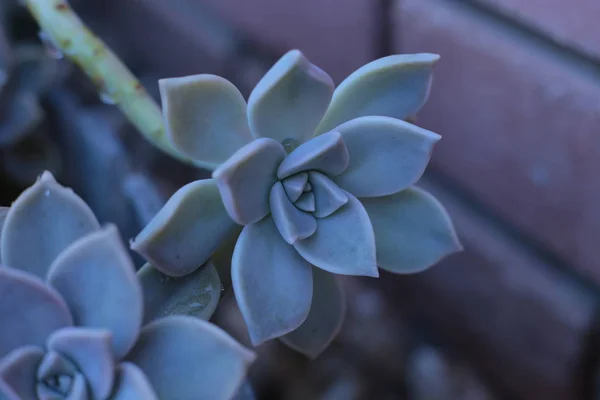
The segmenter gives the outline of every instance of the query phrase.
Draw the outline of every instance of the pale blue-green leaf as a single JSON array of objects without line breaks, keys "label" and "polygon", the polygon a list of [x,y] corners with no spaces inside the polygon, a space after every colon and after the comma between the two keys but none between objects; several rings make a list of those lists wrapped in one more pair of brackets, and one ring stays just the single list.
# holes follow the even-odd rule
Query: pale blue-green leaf
[{"label": "pale blue-green leaf", "polygon": [[86,382],[90,389],[93,398],[98,399],[106,399],[112,391],[114,379],[114,364],[115,360],[112,353],[111,334],[109,331],[105,330],[76,327],[66,327],[55,332],[48,338],[47,349],[59,353],[77,365],[79,370],[86,378]]},{"label": "pale blue-green leaf", "polygon": [[[16,399],[25,400],[33,400],[37,398],[35,389],[36,387],[36,370],[44,354],[43,348],[35,346],[24,346],[12,351],[2,358],[0,358],[0,380],[8,389],[8,399],[12,400],[12,395],[17,395]],[[2,391],[0,391],[0,395],[3,395]]]},{"label": "pale blue-green leaf", "polygon": [[63,327],[72,325],[72,318],[64,301],[55,290],[47,286],[39,279],[31,275],[12,268],[0,267],[0,359],[13,350],[26,345],[44,346],[47,338],[52,332]]},{"label": "pale blue-green leaf", "polygon": [[[93,400],[89,395],[85,376],[81,373],[75,373],[73,376],[69,377],[68,390],[68,396],[65,400]],[[66,397],[57,394],[55,389],[48,386],[42,382],[38,382],[37,387],[37,399],[42,400],[62,400]]]},{"label": "pale blue-green leaf", "polygon": [[252,387],[250,384],[248,379],[246,379],[239,388],[237,392],[231,400],[257,400],[256,396]]},{"label": "pale blue-green leaf", "polygon": [[388,195],[405,189],[416,182],[422,175],[429,161],[433,147],[441,137],[437,134],[416,126],[407,122],[392,118],[377,116],[370,116],[355,119],[343,124],[337,128],[341,133],[350,155],[350,162],[348,168],[340,175],[332,178],[341,188],[348,191],[357,197],[372,197]]},{"label": "pale blue-green leaf", "polygon": [[159,400],[155,393],[149,380],[139,368],[133,364],[128,362],[125,362],[118,365],[116,369],[115,391],[109,400],[133,400],[137,399],[144,400]]},{"label": "pale blue-green leaf", "polygon": [[216,182],[225,208],[233,220],[242,226],[258,221],[269,213],[269,193],[272,186],[277,180],[277,168],[285,156],[285,150],[279,142],[268,138],[261,138],[253,141],[238,151],[229,159],[215,170],[212,175]]},{"label": "pale blue-green leaf", "polygon": [[314,138],[307,142],[302,144],[289,154],[280,165],[277,172],[279,179],[283,179],[298,172],[316,170],[331,176],[337,175],[341,173],[348,167],[349,158],[348,150],[339,132],[333,131]]},{"label": "pale blue-green leaf", "polygon": [[296,202],[295,205],[299,209],[310,213],[315,212],[316,203],[315,202],[315,196],[313,192],[304,192]]},{"label": "pale blue-green leaf", "polygon": [[393,195],[375,198],[365,198],[361,200],[372,222],[376,240],[377,260],[379,267],[394,273],[416,273],[426,269],[450,254],[460,251],[462,247],[447,213],[441,204],[430,194],[421,189],[413,187]]},{"label": "pale blue-green leaf", "polygon": [[126,358],[139,367],[151,383],[158,398],[162,400],[228,400],[234,395],[244,379],[248,367],[254,361],[255,355],[219,328],[206,321],[191,317],[181,316],[170,316],[152,322],[144,327],[134,348]]},{"label": "pale blue-green leaf", "polygon": [[298,241],[293,245],[301,256],[310,263],[317,267],[336,274],[378,277],[378,272],[375,255],[375,240],[372,226],[366,211],[358,200],[352,194],[345,192],[349,202],[326,218],[317,219],[317,229],[314,235],[306,239]]},{"label": "pale blue-green leaf", "polygon": [[288,197],[291,202],[295,202],[302,194],[305,189],[307,183],[308,177],[308,173],[304,172],[302,173],[298,173],[283,180],[282,182],[286,193]]},{"label": "pale blue-green leaf", "polygon": [[317,227],[317,223],[314,216],[298,209],[295,205],[291,203],[286,194],[281,182],[277,182],[271,189],[270,200],[270,206],[273,220],[283,239],[289,244],[293,244],[297,241],[311,236],[315,231]]},{"label": "pale blue-green leaf", "polygon": [[209,169],[213,169],[226,160],[237,150],[252,140],[248,125],[246,113],[247,106],[243,97],[237,88],[229,81],[218,76],[207,74],[200,74],[186,77],[163,79],[159,81],[165,125],[168,136],[175,149],[194,160],[199,165]]},{"label": "pale blue-green leaf", "polygon": [[279,337],[296,329],[306,318],[310,308],[312,293],[312,275],[311,266],[287,243],[281,237],[272,219],[268,217],[258,222],[245,227],[238,240],[232,259],[232,281],[236,299],[247,326],[252,343],[256,345],[273,338]]},{"label": "pale blue-green leaf", "polygon": [[146,227],[141,231],[131,244],[131,248],[140,254],[162,272],[170,276],[183,276],[192,272],[205,263],[218,248],[222,240],[228,237],[236,228],[236,224],[232,221],[224,207],[215,181],[211,179],[194,181],[182,187],[170,198],[164,206]]},{"label": "pale blue-green leaf", "polygon": [[65,188],[58,184],[49,172],[45,172],[34,185],[27,189],[15,200],[10,209],[5,220],[1,238],[0,249],[3,264],[14,268],[18,268],[43,278],[57,255],[74,241],[100,228],[99,223],[85,202],[70,189]]},{"label": "pale blue-green leaf", "polygon": [[308,316],[302,325],[292,332],[280,338],[283,343],[295,350],[313,359],[322,353],[329,345],[337,335],[342,325],[345,315],[346,303],[343,288],[334,275],[318,268],[313,268],[313,297],[310,311]]},{"label": "pale blue-green leaf", "polygon": [[0,380],[0,399],[5,400],[22,400],[22,398],[5,382],[1,379]]},{"label": "pale blue-green leaf", "polygon": [[361,67],[342,82],[335,90],[331,104],[321,123],[317,129],[317,133],[324,133],[349,120],[363,116],[376,115],[404,119],[415,114],[426,102],[430,91],[433,66],[440,59],[437,54],[418,54],[394,55],[376,60]]},{"label": "pale blue-green leaf", "polygon": [[211,262],[207,263],[193,272],[183,277],[170,277],[162,273],[150,264],[144,265],[137,273],[143,289],[144,307],[144,324],[169,315],[188,315],[206,320],[210,319],[218,304],[221,293],[221,282],[214,266]]},{"label": "pale blue-green leaf", "polygon": [[315,211],[313,215],[318,218],[326,218],[348,202],[348,198],[342,190],[330,179],[321,173],[313,171],[309,173],[309,181],[315,197]]},{"label": "pale blue-green leaf", "polygon": [[38,381],[43,381],[57,375],[72,375],[77,372],[77,368],[72,361],[67,359],[59,353],[55,351],[47,351],[44,356],[37,369],[37,373],[36,374]]},{"label": "pale blue-green leaf", "polygon": [[269,70],[252,91],[248,101],[248,119],[253,134],[257,137],[269,137],[279,141],[287,139],[292,139],[300,143],[311,137],[329,105],[334,89],[333,81],[324,71],[309,62],[299,50],[292,50],[287,53]]},{"label": "pale blue-green leaf", "polygon": [[93,233],[77,241],[60,254],[50,268],[47,279],[49,284],[57,290],[66,301],[77,326],[106,329],[111,332],[114,355],[117,359],[123,357],[134,343],[141,326],[143,309],[142,290],[135,272],[134,266],[115,226],[111,225]]}]

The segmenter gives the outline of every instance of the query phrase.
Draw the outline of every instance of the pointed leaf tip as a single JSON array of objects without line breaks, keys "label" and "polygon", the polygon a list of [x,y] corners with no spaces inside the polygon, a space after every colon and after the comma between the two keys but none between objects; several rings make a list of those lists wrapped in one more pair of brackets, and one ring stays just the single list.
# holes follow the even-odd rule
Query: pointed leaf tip
[{"label": "pointed leaf tip", "polygon": [[230,81],[215,75],[202,74],[183,77],[158,80],[168,136],[174,147],[183,154],[195,160],[197,164],[210,169],[214,169],[221,163],[227,160],[232,154],[251,140],[246,114],[246,102],[237,88]]},{"label": "pointed leaf tip", "polygon": [[443,206],[432,195],[421,189],[414,187],[392,195],[374,198],[365,198],[361,200],[372,222],[375,234],[377,251],[377,260],[379,267],[393,273],[404,274],[421,272],[435,264],[448,255],[462,250],[462,246],[459,240],[450,218]]},{"label": "pointed leaf tip", "polygon": [[29,272],[41,278],[45,277],[47,270],[58,254],[76,240],[100,228],[99,222],[85,202],[70,189],[59,185],[50,172],[44,172],[34,184],[23,192],[13,203],[7,214],[2,231],[0,246],[3,264]]},{"label": "pointed leaf tip", "polygon": [[181,277],[193,272],[206,262],[219,247],[224,240],[229,237],[236,228],[236,224],[230,218],[222,202],[216,181],[212,179],[194,181],[184,186],[177,191],[144,229],[140,232],[131,245],[132,249],[141,255],[160,271],[168,276]]},{"label": "pointed leaf tip", "polygon": [[433,66],[440,59],[439,55],[428,53],[392,55],[371,62],[358,69],[342,82],[336,89],[330,106],[317,130],[318,133],[326,132],[345,122],[358,117],[374,115],[386,116],[403,120],[417,113],[427,100],[431,87]]},{"label": "pointed leaf tip", "polygon": [[285,334],[297,328],[305,320],[310,308],[312,293],[312,277],[311,266],[297,253],[295,249],[283,240],[272,219],[268,217],[256,223],[244,227],[234,250],[232,261],[232,282],[236,299],[247,326],[253,344],[257,345],[265,341]]},{"label": "pointed leaf tip", "polygon": [[257,137],[268,137],[281,141],[288,139],[292,139],[300,143],[311,137],[329,105],[334,89],[334,83],[327,73],[308,61],[304,55],[298,50],[292,50],[281,57],[257,84],[250,96],[248,102],[248,118],[253,134]]},{"label": "pointed leaf tip", "polygon": [[294,246],[300,255],[310,263],[317,267],[336,274],[378,277],[379,273],[377,267],[375,253],[375,238],[372,226],[367,213],[362,205],[352,194],[345,192],[348,202],[328,217],[317,219],[317,228],[315,233],[307,239],[297,241]]},{"label": "pointed leaf tip", "polygon": [[441,139],[440,135],[398,119],[380,116],[368,116],[354,119],[335,128],[340,131],[348,149],[350,161],[347,169],[338,176],[332,178],[340,187],[360,198],[365,197],[374,197],[388,195],[405,189],[419,180],[428,165],[434,145]]}]

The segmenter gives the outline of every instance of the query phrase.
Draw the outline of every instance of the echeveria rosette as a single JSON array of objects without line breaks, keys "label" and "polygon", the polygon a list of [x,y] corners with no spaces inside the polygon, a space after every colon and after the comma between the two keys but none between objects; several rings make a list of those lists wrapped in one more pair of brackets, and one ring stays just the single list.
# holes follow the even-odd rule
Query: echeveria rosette
[{"label": "echeveria rosette", "polygon": [[432,69],[439,56],[431,54],[397,55],[376,60],[353,73],[335,89],[331,78],[295,49],[282,57],[255,87],[247,102],[230,82],[212,75],[200,75],[159,81],[168,134],[174,147],[206,168],[213,169],[212,179],[193,182],[181,188],[133,242],[132,247],[168,276],[186,276],[208,260],[224,241],[230,239],[243,226],[232,254],[232,284],[254,345],[279,336],[287,345],[314,357],[332,340],[344,315],[339,287],[329,273],[378,277],[378,267],[398,274],[419,272],[461,248],[449,218],[442,206],[429,194],[412,186],[422,176],[439,135],[403,121],[417,112],[426,101],[430,88]]},{"label": "echeveria rosette", "polygon": [[[50,172],[44,172],[32,186],[28,188],[13,202],[12,207],[0,207],[0,259],[6,265],[22,269],[44,279],[49,266],[58,254],[74,241],[100,228],[100,224],[86,203],[70,189],[59,185]],[[144,266],[138,273],[144,291],[144,322],[149,322],[157,316],[169,315],[176,312],[209,319],[218,304],[221,283],[213,265],[208,263],[184,281],[166,278],[151,266]]]},{"label": "echeveria rosette", "polygon": [[0,398],[9,400],[24,399],[92,399],[96,400],[171,399],[230,399],[243,380],[246,369],[255,356],[218,328],[201,319],[185,316],[171,316],[155,320],[143,326],[144,303],[142,289],[131,260],[115,226],[100,227],[86,204],[70,190],[58,185],[50,174],[44,174],[33,186],[25,191],[9,208],[0,210],[0,225],[3,265],[0,270]]}]

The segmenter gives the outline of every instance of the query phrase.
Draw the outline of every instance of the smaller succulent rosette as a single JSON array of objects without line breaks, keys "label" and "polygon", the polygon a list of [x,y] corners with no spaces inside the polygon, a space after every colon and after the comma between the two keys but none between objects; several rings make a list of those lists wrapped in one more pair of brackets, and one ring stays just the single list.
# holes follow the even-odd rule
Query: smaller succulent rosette
[{"label": "smaller succulent rosette", "polygon": [[186,316],[167,316],[143,325],[144,303],[142,289],[131,260],[115,226],[101,227],[85,203],[69,189],[61,186],[46,172],[33,186],[23,192],[10,208],[0,212],[0,320],[0,398],[4,400],[141,400],[230,399],[241,384],[254,355],[217,327],[198,318]]},{"label": "smaller succulent rosette", "polygon": [[395,55],[376,60],[355,71],[335,89],[331,78],[296,50],[288,52],[270,69],[253,90],[247,103],[232,83],[214,75],[201,75],[161,80],[160,85],[167,130],[174,148],[212,171],[212,178],[193,182],[180,189],[132,243],[132,247],[168,276],[185,276],[200,266],[231,237],[237,240],[231,258],[231,276],[235,295],[254,345],[279,336],[288,345],[312,357],[324,349],[335,334],[344,316],[340,289],[331,274],[378,277],[379,268],[395,273],[419,273],[461,247],[451,222],[443,207],[430,194],[413,186],[425,170],[439,135],[405,121],[419,110],[429,95],[433,66],[439,57],[432,54]]}]

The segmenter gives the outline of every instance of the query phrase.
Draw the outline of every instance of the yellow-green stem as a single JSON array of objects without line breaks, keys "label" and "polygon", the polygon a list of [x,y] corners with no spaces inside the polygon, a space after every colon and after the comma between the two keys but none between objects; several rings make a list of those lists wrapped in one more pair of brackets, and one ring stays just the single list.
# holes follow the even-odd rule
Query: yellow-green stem
[{"label": "yellow-green stem", "polygon": [[174,149],[167,139],[160,108],[136,78],[112,51],[98,38],[87,27],[64,0],[22,0],[24,4],[32,15],[37,21],[41,29],[48,37],[54,46],[86,73],[101,93],[113,102],[149,141],[164,151],[183,161],[190,162],[187,158]]}]

